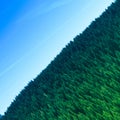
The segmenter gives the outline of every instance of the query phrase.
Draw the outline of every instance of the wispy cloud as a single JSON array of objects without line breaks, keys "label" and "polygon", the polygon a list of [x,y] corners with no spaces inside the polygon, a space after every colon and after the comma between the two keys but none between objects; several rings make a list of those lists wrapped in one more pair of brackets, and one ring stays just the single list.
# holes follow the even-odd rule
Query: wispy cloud
[{"label": "wispy cloud", "polygon": [[73,0],[65,0],[67,1],[63,0],[59,0],[61,1],[56,1],[51,4],[50,5],[48,9],[48,11],[49,11],[62,6],[67,4],[71,2]]},{"label": "wispy cloud", "polygon": [[55,1],[50,3],[42,4],[34,6],[35,7],[31,10],[25,13],[21,18],[17,20],[17,24],[19,22],[27,21],[25,20],[30,20],[34,18],[47,13],[57,8],[67,4],[71,2],[72,1],[74,0],[57,0],[59,1]]},{"label": "wispy cloud", "polygon": [[9,66],[4,70],[2,70],[4,71],[0,73],[0,77],[1,77],[12,69],[24,59],[22,56],[20,59],[19,59]]}]

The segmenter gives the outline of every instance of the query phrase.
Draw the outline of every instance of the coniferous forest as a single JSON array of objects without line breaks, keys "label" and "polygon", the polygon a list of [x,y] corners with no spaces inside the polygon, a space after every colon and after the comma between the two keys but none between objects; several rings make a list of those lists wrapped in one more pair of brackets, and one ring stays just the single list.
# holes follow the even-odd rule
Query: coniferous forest
[{"label": "coniferous forest", "polygon": [[116,2],[111,5],[100,17],[96,19],[84,30],[82,34],[76,36],[73,41],[70,42],[52,62],[48,65],[46,69],[41,72],[36,78],[27,85],[15,99],[5,113],[1,120],[120,120],[120,0],[116,0]]}]

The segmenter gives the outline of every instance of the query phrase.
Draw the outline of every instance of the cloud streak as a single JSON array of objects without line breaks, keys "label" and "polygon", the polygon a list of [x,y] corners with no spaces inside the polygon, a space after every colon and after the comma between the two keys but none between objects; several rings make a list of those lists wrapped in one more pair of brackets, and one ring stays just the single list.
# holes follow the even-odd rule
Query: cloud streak
[{"label": "cloud streak", "polygon": [[28,20],[34,19],[34,18],[47,13],[57,8],[67,4],[71,2],[72,1],[74,0],[65,0],[67,1],[63,0],[58,0],[60,1],[55,1],[52,3],[46,4],[40,5],[42,4],[34,6],[34,8],[30,11],[28,12],[23,16],[19,19],[18,18],[17,23],[22,22]]},{"label": "cloud streak", "polygon": [[8,72],[18,64],[25,58],[23,57],[22,57],[15,62],[9,66],[2,72],[0,73],[0,77],[1,77]]}]

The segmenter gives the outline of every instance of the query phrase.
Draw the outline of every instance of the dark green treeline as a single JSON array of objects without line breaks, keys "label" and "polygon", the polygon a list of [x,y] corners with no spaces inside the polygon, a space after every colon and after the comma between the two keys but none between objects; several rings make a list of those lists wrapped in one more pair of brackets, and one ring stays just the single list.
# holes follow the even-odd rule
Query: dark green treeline
[{"label": "dark green treeline", "polygon": [[91,23],[91,25],[81,34],[75,37],[73,42],[71,41],[52,62],[48,66],[35,80],[30,82],[21,92],[10,106],[1,120],[120,120],[120,0],[118,0],[110,6],[101,16]]}]

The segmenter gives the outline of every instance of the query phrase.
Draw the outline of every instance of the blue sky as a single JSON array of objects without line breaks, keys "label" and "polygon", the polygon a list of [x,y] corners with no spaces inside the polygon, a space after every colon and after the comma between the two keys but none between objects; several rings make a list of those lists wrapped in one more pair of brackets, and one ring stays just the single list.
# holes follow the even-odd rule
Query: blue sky
[{"label": "blue sky", "polygon": [[93,20],[97,17],[110,5],[113,0],[0,0],[0,114],[3,114],[7,108],[13,100],[30,80],[33,80],[54,58],[61,51],[64,46],[78,34],[82,32],[91,22]]}]

